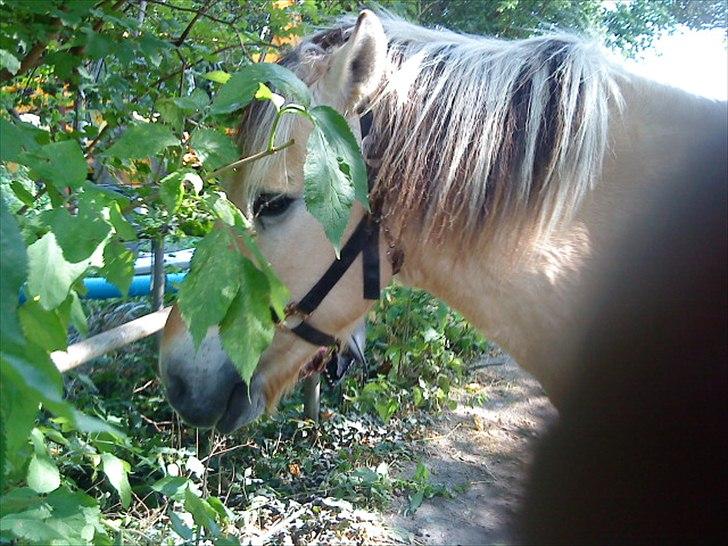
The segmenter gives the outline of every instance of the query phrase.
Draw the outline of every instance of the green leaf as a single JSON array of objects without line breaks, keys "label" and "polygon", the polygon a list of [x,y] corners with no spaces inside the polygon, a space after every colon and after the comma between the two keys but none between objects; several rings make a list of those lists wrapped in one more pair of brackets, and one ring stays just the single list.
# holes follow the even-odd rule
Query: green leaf
[{"label": "green leaf", "polygon": [[218,497],[209,496],[207,499],[208,504],[217,512],[219,521],[223,522],[227,522],[233,517],[231,512]]},{"label": "green leaf", "polygon": [[37,301],[29,300],[24,303],[20,308],[18,312],[22,328],[27,338],[36,344],[48,351],[61,350],[66,348],[67,344],[67,327],[56,310],[47,311]]},{"label": "green leaf", "polygon": [[110,543],[100,519],[101,513],[100,508],[96,500],[80,491],[71,491],[68,487],[62,486],[51,493],[47,498],[47,503],[52,509],[52,517],[45,522],[64,537],[64,542],[68,544],[99,543],[98,540],[103,537],[107,539],[106,543]]},{"label": "green leaf", "polygon": [[271,342],[274,334],[274,325],[269,306],[269,285],[265,274],[255,267],[251,261],[239,254],[242,265],[242,274],[240,278],[240,288],[220,326],[220,336],[223,346],[245,382],[249,383],[261,355]]},{"label": "green leaf", "polygon": [[242,229],[242,233],[245,234],[247,229],[251,227],[250,223],[234,203],[228,200],[224,192],[211,192],[205,199],[206,204],[208,205],[215,216],[217,218],[229,226],[236,226]]},{"label": "green leaf", "polygon": [[275,88],[277,92],[306,106],[310,103],[310,92],[307,86],[289,70],[280,65],[267,63],[256,63],[245,67],[231,76],[229,80],[221,88],[212,103],[211,114],[221,114],[233,112],[244,107],[252,101],[259,89],[259,83],[269,83]]},{"label": "green leaf", "polygon": [[118,441],[127,438],[124,432],[116,428],[102,420],[85,414],[71,407],[69,422],[79,431],[89,433],[105,433],[110,435]]},{"label": "green leaf", "polygon": [[174,146],[179,144],[179,140],[174,135],[170,129],[160,124],[147,123],[134,126],[129,128],[118,141],[113,144],[104,154],[119,159],[143,159],[154,156],[169,146]]},{"label": "green leaf", "polygon": [[4,49],[0,49],[0,67],[7,69],[13,76],[17,73],[21,65],[19,60],[12,54],[8,51]]},{"label": "green leaf", "polygon": [[78,143],[74,140],[66,140],[64,141],[50,143],[28,152],[19,157],[19,161],[29,167],[31,176],[51,184],[60,191],[65,191],[66,187],[78,188],[86,179],[88,169],[84,155]]},{"label": "green leaf", "polygon": [[88,259],[75,263],[71,263],[66,260],[54,234],[49,232],[30,246],[28,250],[28,262],[29,266],[28,283],[28,293],[31,298],[39,298],[39,302],[45,309],[49,310],[61,304],[67,297],[71,286],[86,270],[91,265],[101,265],[102,248],[101,244]]},{"label": "green leaf", "polygon": [[[11,463],[11,471],[17,471],[27,460],[29,454],[27,446],[28,436],[34,424],[35,417],[38,413],[40,400],[33,392],[13,381],[6,381],[3,385],[0,400],[0,413],[3,423],[3,439],[5,451],[4,457]],[[1,507],[4,502],[0,502]]]},{"label": "green leaf", "polygon": [[192,91],[192,92],[189,96],[176,97],[172,99],[177,106],[184,112],[187,114],[193,114],[202,111],[209,103],[209,97],[207,93],[199,88]]},{"label": "green leaf", "polygon": [[77,293],[75,291],[70,294],[71,301],[70,304],[70,322],[82,336],[88,335],[88,326],[86,316]]},{"label": "green leaf", "polygon": [[123,508],[128,508],[131,502],[131,489],[128,480],[129,463],[121,459],[110,453],[106,452],[101,454],[103,470],[109,481],[119,494]]},{"label": "green leaf", "polygon": [[192,541],[194,534],[193,530],[188,527],[183,521],[174,511],[171,510],[167,513],[170,520],[170,525],[173,531],[179,535],[183,540],[188,541]]},{"label": "green leaf", "polygon": [[125,241],[132,241],[137,239],[137,234],[132,224],[122,215],[120,207],[118,203],[114,202],[109,206],[109,220],[118,236]]},{"label": "green leaf", "polygon": [[58,468],[48,455],[40,455],[36,453],[32,457],[28,468],[27,481],[29,487],[39,493],[48,493],[54,490],[60,486],[60,474]]},{"label": "green leaf", "polygon": [[17,316],[18,297],[20,289],[25,281],[27,273],[27,254],[26,247],[15,219],[8,209],[4,199],[0,199],[0,272],[0,315],[2,319],[0,323],[0,351],[5,352],[11,341],[21,345],[23,338]]},{"label": "green leaf", "polygon": [[231,77],[229,73],[219,70],[214,70],[203,74],[203,77],[211,81],[222,84],[225,84]]},{"label": "green leaf", "polygon": [[77,215],[72,215],[64,208],[59,208],[52,211],[49,222],[58,243],[62,249],[64,257],[68,262],[75,263],[88,259],[107,238],[111,231],[111,225],[104,219],[103,215],[108,209],[85,193],[79,198]]},{"label": "green leaf", "polygon": [[290,292],[283,282],[279,279],[268,260],[262,253],[253,239],[246,230],[238,229],[238,234],[244,241],[247,247],[253,255],[255,264],[266,276],[269,285],[270,305],[279,318],[285,316],[285,309],[290,299]]},{"label": "green leaf", "polygon": [[354,197],[354,189],[350,180],[341,173],[337,159],[328,148],[326,141],[320,129],[315,128],[309,137],[307,148],[307,155],[304,167],[304,199],[308,210],[322,225],[327,236],[338,252],[343,234],[347,226]]},{"label": "green leaf", "polygon": [[224,535],[215,540],[215,546],[240,546],[240,542],[238,538],[232,535]]},{"label": "green leaf", "polygon": [[63,51],[57,51],[47,55],[44,59],[44,63],[53,66],[55,75],[59,78],[67,80],[75,77],[74,73],[83,60],[83,58],[79,56],[69,54],[68,50]]},{"label": "green leaf", "polygon": [[30,124],[20,122],[16,123],[12,123],[4,118],[0,118],[0,161],[19,161],[22,154],[36,149],[40,146],[34,137],[41,131]]},{"label": "green leaf", "polygon": [[90,27],[86,27],[86,45],[84,49],[85,54],[94,59],[99,59],[106,56],[114,51],[117,45],[113,40],[101,34],[92,31]]},{"label": "green leaf", "polygon": [[410,513],[414,513],[421,505],[423,501],[424,495],[423,491],[416,491],[409,497],[410,503],[409,507]]},{"label": "green leaf", "polygon": [[[42,503],[43,499],[34,491],[27,487],[19,487],[11,490],[0,498],[0,518],[9,514],[22,512],[32,508],[36,508]],[[24,440],[27,441],[27,434]]]},{"label": "green leaf", "polygon": [[198,346],[204,338],[209,327],[218,324],[225,316],[240,286],[242,272],[239,252],[234,239],[227,229],[214,230],[198,243],[191,262],[190,270],[179,291],[178,300],[181,312],[187,323],[194,342]]},{"label": "green leaf", "polygon": [[152,485],[152,489],[174,500],[183,500],[185,491],[188,487],[189,481],[186,477],[178,476],[166,476],[159,480]]},{"label": "green leaf", "polygon": [[32,206],[35,200],[34,195],[29,192],[24,186],[22,182],[16,180],[11,183],[11,188],[16,197],[26,206]]},{"label": "green leaf", "polygon": [[165,176],[160,182],[160,198],[171,216],[175,213],[181,204],[184,196],[183,181],[184,173],[178,171]]},{"label": "green leaf", "polygon": [[226,135],[220,132],[209,129],[198,129],[191,135],[191,145],[204,165],[207,170],[215,170],[221,167],[236,161],[239,157],[239,153],[233,141]]},{"label": "green leaf", "polygon": [[321,130],[330,150],[336,155],[342,174],[351,181],[354,187],[356,199],[369,211],[367,169],[359,145],[344,117],[330,106],[316,106],[308,112],[315,121],[316,127]]},{"label": "green leaf", "polygon": [[2,506],[10,510],[3,510],[3,518],[0,523],[3,538],[7,538],[8,533],[13,537],[36,544],[104,544],[111,544],[100,520],[100,509],[97,502],[89,496],[79,491],[73,491],[62,485],[45,497],[40,497],[27,488],[18,489],[3,497]]},{"label": "green leaf", "polygon": [[321,223],[327,236],[338,251],[342,237],[348,223],[352,205],[355,197],[368,209],[366,168],[357,143],[344,118],[329,106],[317,106],[309,112],[316,123],[307,143],[307,155],[304,166],[304,198],[308,209]]},{"label": "green leaf", "polygon": [[135,261],[134,254],[122,244],[116,241],[111,241],[106,246],[103,253],[104,259],[104,264],[100,271],[101,275],[116,286],[126,296],[134,276],[134,267]]},{"label": "green leaf", "polygon": [[24,539],[34,544],[51,544],[55,541],[61,541],[65,538],[54,529],[45,523],[42,519],[48,519],[51,513],[49,507],[41,506],[39,508],[15,514],[10,514],[0,519],[0,531],[3,535],[7,532],[19,539]]},{"label": "green leaf", "polygon": [[185,497],[184,506],[187,511],[191,513],[196,524],[203,527],[214,536],[218,535],[220,531],[216,521],[217,512],[211,507],[207,501],[197,496],[188,489],[185,489]]},{"label": "green leaf", "polygon": [[0,378],[4,386],[13,383],[18,390],[22,392],[30,391],[29,400],[33,397],[39,398],[43,403],[55,412],[71,415],[71,406],[62,400],[62,381],[60,373],[50,360],[47,352],[34,345],[27,343],[21,346],[4,347],[0,369]]},{"label": "green leaf", "polygon": [[168,98],[163,98],[157,101],[156,108],[164,122],[177,129],[181,128],[185,118],[185,114],[181,108],[176,104],[173,98],[166,97]]},{"label": "green leaf", "polygon": [[171,45],[168,41],[162,40],[148,32],[144,32],[138,39],[139,49],[155,66],[159,66],[163,58],[162,53],[167,50],[170,49]]}]

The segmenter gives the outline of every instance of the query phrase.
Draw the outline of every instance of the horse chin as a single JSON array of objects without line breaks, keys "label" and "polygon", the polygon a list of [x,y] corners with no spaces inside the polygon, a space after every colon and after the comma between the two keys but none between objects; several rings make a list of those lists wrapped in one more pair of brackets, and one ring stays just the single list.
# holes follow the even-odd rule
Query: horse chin
[{"label": "horse chin", "polygon": [[227,406],[225,411],[215,425],[215,427],[220,433],[228,434],[253,421],[262,415],[266,406],[266,399],[257,377],[253,377],[250,389],[246,383],[242,381],[238,382],[233,389],[228,400]]}]

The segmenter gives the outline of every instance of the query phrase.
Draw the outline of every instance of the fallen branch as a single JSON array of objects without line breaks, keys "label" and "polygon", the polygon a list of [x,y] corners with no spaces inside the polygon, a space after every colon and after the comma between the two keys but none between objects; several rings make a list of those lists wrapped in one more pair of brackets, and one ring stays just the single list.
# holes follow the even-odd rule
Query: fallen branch
[{"label": "fallen branch", "polygon": [[94,358],[149,336],[163,329],[171,307],[167,307],[159,311],[151,313],[69,346],[66,351],[55,351],[50,354],[52,360],[60,372],[64,373]]},{"label": "fallen branch", "polygon": [[284,530],[298,517],[305,511],[305,507],[302,507],[283,519],[274,524],[271,528],[257,537],[256,536],[256,541],[262,544],[266,543],[278,533]]},{"label": "fallen branch", "polygon": [[486,359],[486,361],[481,363],[472,365],[466,368],[469,373],[476,370],[492,367],[503,366],[508,362],[508,358],[504,357],[500,358],[496,357],[497,358],[492,358]]}]

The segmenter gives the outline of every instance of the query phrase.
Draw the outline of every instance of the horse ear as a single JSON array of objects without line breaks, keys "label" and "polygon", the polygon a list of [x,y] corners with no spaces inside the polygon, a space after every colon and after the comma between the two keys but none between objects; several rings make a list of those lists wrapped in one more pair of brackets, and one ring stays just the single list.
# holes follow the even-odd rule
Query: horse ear
[{"label": "horse ear", "polygon": [[336,97],[336,105],[346,112],[353,112],[360,103],[368,98],[376,89],[382,77],[386,60],[387,44],[387,39],[380,20],[372,11],[364,10],[360,14],[348,40],[341,48],[333,53],[328,72],[324,77],[324,86],[327,91]]}]

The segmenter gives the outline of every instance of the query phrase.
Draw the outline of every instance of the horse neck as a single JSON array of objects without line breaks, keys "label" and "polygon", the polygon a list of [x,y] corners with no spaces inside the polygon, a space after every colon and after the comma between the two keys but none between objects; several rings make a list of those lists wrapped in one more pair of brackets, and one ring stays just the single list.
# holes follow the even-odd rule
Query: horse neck
[{"label": "horse neck", "polygon": [[715,103],[643,80],[629,78],[621,83],[625,102],[623,110],[612,117],[611,142],[601,178],[569,222],[545,241],[536,242],[519,251],[507,245],[464,249],[447,241],[447,237],[438,245],[423,245],[415,233],[403,234],[405,265],[400,276],[404,282],[427,290],[459,311],[488,337],[509,352],[519,364],[541,381],[552,398],[558,399],[566,387],[568,370],[562,368],[565,357],[580,338],[585,326],[596,314],[583,305],[605,266],[600,257],[607,255],[636,218],[648,207],[660,185],[676,170],[706,134],[725,140],[726,103]]},{"label": "horse neck", "polygon": [[448,243],[446,239],[437,245],[404,245],[405,262],[400,277],[403,283],[425,289],[461,313],[489,339],[507,351],[523,367],[539,379],[552,396],[557,396],[560,382],[557,356],[569,336],[577,332],[575,311],[582,280],[582,272],[591,253],[587,229],[582,225],[574,225],[572,229],[554,236],[547,244],[543,243],[514,258],[514,252],[507,247],[462,249]]}]

